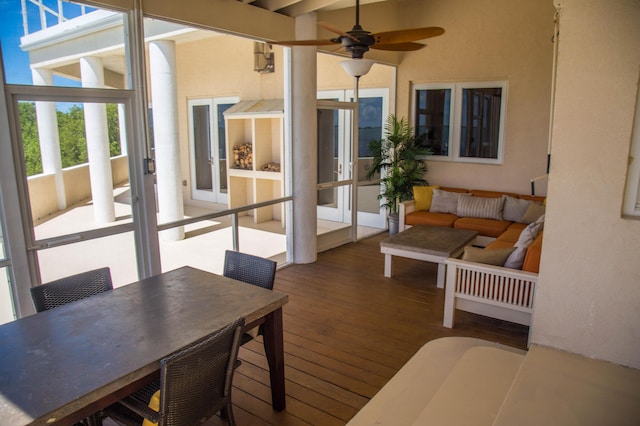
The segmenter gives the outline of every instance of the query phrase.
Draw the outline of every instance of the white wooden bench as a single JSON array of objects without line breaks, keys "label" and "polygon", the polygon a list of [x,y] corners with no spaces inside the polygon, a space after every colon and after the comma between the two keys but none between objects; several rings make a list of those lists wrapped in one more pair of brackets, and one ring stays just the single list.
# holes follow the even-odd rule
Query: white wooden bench
[{"label": "white wooden bench", "polygon": [[452,328],[455,321],[455,310],[457,309],[524,325],[530,325],[538,274],[514,269],[471,262],[450,258],[447,262],[447,272],[445,290],[444,318],[443,323],[444,327]]}]

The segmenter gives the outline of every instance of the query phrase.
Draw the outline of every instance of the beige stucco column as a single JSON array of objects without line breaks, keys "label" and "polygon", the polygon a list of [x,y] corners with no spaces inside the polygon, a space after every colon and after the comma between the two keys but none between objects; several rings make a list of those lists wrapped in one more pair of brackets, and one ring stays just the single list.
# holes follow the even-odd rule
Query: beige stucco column
[{"label": "beige stucco column", "polygon": [[[159,224],[184,219],[183,197],[181,184],[180,151],[178,133],[178,125],[175,42],[160,39],[149,43],[149,53],[153,124],[157,185],[159,216]],[[160,235],[162,239],[172,241],[184,239],[184,227],[178,227],[163,231]]]},{"label": "beige stucco column", "polygon": [[[293,251],[294,263],[311,263],[317,259],[317,143],[317,101],[317,70],[316,47],[292,47],[291,58],[291,104],[293,167],[292,179],[293,183]],[[316,14],[308,14],[297,17],[295,25],[297,39],[316,39]]]},{"label": "beige stucco column", "polygon": [[[94,221],[99,224],[115,221],[115,207],[113,195],[113,185],[109,145],[106,109],[106,105],[101,103],[84,103],[85,125],[86,136],[94,216]],[[104,72],[102,60],[96,57],[84,57],[80,59],[82,88],[104,88]]]},{"label": "beige stucco column", "polygon": [[[37,118],[37,122],[42,166],[44,174],[52,174],[54,178],[58,210],[63,210],[67,207],[63,173],[62,168],[56,108],[55,102],[48,102],[38,101],[35,103]],[[48,69],[32,69],[32,79],[34,85],[51,86],[53,85],[52,71]]]}]

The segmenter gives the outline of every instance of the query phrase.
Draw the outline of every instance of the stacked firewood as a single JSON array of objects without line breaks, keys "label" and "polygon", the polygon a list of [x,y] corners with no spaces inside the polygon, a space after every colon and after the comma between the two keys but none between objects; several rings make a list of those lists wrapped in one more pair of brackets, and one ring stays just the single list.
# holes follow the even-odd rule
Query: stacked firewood
[{"label": "stacked firewood", "polygon": [[234,168],[241,169],[246,169],[251,170],[253,166],[253,162],[252,143],[248,142],[247,143],[241,144],[234,146],[233,150]]},{"label": "stacked firewood", "polygon": [[280,164],[275,162],[271,162],[263,165],[261,170],[263,171],[274,172],[280,172]]}]

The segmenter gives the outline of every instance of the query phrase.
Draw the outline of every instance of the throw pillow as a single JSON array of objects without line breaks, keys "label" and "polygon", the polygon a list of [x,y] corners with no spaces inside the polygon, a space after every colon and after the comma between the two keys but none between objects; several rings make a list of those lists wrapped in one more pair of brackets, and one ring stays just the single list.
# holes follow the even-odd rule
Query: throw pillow
[{"label": "throw pillow", "polygon": [[493,198],[470,196],[460,197],[458,201],[457,212],[457,216],[462,217],[483,218],[499,220],[503,220],[502,210],[503,210],[504,201],[503,197]]},{"label": "throw pillow", "polygon": [[520,222],[522,218],[526,212],[531,202],[530,200],[520,199],[505,195],[503,196],[504,200],[503,217],[506,221],[516,222]]},{"label": "throw pillow", "polygon": [[433,196],[431,205],[429,211],[432,212],[447,213],[456,214],[457,212],[458,200],[460,196],[470,196],[467,194],[459,193],[455,192],[451,192],[438,189],[433,189]]},{"label": "throw pillow", "polygon": [[461,259],[467,261],[492,265],[497,266],[503,266],[506,260],[515,249],[515,247],[494,249],[486,249],[470,246],[464,248],[463,255]]},{"label": "throw pillow", "polygon": [[431,207],[434,189],[438,189],[441,187],[438,185],[431,186],[413,186],[413,193],[415,204],[415,210],[424,210],[428,211]]},{"label": "throw pillow", "polygon": [[531,202],[520,222],[520,223],[524,223],[529,224],[534,222],[544,214],[545,214],[545,206],[541,203],[535,202]]},{"label": "throw pillow", "polygon": [[504,264],[505,267],[517,269],[522,269],[526,252],[528,247],[536,238],[543,228],[544,222],[544,215],[543,215],[534,222],[529,224],[521,233],[518,240],[514,245],[515,250],[509,255]]}]

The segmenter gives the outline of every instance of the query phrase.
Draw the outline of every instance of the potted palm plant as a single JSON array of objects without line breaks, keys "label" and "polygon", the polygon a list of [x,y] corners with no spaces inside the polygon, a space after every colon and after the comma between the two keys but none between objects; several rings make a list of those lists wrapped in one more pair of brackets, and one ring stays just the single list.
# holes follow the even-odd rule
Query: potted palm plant
[{"label": "potted palm plant", "polygon": [[387,208],[387,212],[389,223],[389,230],[391,234],[397,233],[399,220],[398,216],[400,203],[413,197],[413,186],[429,184],[424,178],[427,168],[425,157],[431,154],[431,150],[420,144],[425,137],[425,133],[417,137],[405,118],[397,118],[394,114],[390,114],[385,124],[383,139],[370,141],[369,147],[373,158],[371,167],[367,173],[367,179],[371,179],[375,175],[379,173],[382,189],[377,198],[386,200],[382,206]]}]

